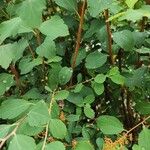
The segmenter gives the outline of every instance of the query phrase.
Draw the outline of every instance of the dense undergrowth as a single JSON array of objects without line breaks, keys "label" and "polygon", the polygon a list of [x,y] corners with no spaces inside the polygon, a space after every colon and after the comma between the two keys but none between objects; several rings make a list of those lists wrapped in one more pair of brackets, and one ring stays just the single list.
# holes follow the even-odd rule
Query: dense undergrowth
[{"label": "dense undergrowth", "polygon": [[139,0],[5,0],[0,0],[0,125],[0,149],[5,150],[92,150],[150,150],[150,69],[150,8],[149,1]]}]

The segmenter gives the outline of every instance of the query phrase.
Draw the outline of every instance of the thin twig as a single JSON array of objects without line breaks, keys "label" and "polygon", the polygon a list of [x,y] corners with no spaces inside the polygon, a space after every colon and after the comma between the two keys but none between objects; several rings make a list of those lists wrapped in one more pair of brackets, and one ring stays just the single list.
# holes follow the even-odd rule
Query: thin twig
[{"label": "thin twig", "polygon": [[17,130],[22,122],[23,122],[26,117],[26,116],[22,118],[16,123],[15,124],[16,126],[13,131],[4,138],[2,139],[0,139],[1,143],[0,144],[0,149],[2,149],[2,148],[5,143],[11,136],[15,135]]},{"label": "thin twig", "polygon": [[3,139],[1,141],[0,145],[0,149],[2,149],[2,148],[5,143],[11,136],[15,135],[16,132],[19,126],[19,124],[18,124],[13,131],[9,134]]},{"label": "thin twig", "polygon": [[[82,84],[90,82],[95,79],[93,78],[86,80],[80,83],[82,83]],[[64,88],[67,90],[74,88],[74,87],[78,85],[77,84]]]},{"label": "thin twig", "polygon": [[126,136],[130,133],[135,129],[146,122],[149,118],[150,120],[150,116],[146,117],[143,121],[139,123],[128,131],[127,132],[125,135]]},{"label": "thin twig", "polygon": [[4,14],[7,19],[10,19],[10,16],[0,7],[1,12]]},{"label": "thin twig", "polygon": [[112,48],[112,36],[110,22],[108,21],[109,17],[109,10],[107,10],[109,9],[105,10],[104,14],[105,18],[107,31],[108,39],[108,46],[110,61],[111,65],[114,65],[114,62]]},{"label": "thin twig", "polygon": [[35,55],[33,50],[32,49],[30,45],[28,47],[33,59],[35,59]]}]

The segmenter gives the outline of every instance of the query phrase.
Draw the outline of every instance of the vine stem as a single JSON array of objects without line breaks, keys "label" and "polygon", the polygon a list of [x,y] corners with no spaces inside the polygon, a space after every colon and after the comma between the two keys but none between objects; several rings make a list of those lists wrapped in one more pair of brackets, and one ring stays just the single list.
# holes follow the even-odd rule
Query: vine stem
[{"label": "vine stem", "polygon": [[112,48],[112,36],[110,22],[108,21],[109,17],[109,11],[107,8],[104,13],[106,24],[108,39],[108,48],[109,52],[110,60],[111,65],[114,65],[114,62]]},{"label": "vine stem", "polygon": [[54,100],[56,100],[54,98],[56,91],[55,89],[52,94],[50,103],[49,108],[49,114],[51,114],[51,112]]},{"label": "vine stem", "polygon": [[[76,65],[76,62],[79,50],[80,46],[81,38],[82,31],[84,19],[84,17],[86,6],[86,0],[84,0],[83,3],[81,11],[81,15],[78,29],[77,36],[76,44],[75,49],[73,56],[73,60],[71,66],[71,67],[73,71]],[[73,76],[70,81],[70,85],[72,85],[72,80]]]},{"label": "vine stem", "polygon": [[47,123],[46,128],[46,130],[44,140],[42,147],[42,150],[44,150],[46,145],[46,141],[48,136],[48,131],[49,123]]}]

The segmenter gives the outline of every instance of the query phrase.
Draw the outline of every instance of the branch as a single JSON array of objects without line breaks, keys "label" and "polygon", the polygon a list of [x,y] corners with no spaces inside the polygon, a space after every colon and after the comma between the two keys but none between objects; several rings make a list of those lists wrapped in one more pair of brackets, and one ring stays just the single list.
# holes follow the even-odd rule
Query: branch
[{"label": "branch", "polygon": [[86,0],[84,0],[81,11],[81,14],[79,26],[78,30],[76,43],[75,50],[73,57],[73,61],[71,66],[73,70],[74,70],[76,63],[76,61],[78,54],[80,46],[81,38],[82,31],[84,18],[86,4]]},{"label": "branch", "polygon": [[114,62],[112,48],[112,36],[110,22],[108,21],[109,17],[109,10],[107,10],[109,9],[105,10],[104,14],[105,18],[107,31],[108,39],[108,46],[110,61],[111,65],[114,65]]}]

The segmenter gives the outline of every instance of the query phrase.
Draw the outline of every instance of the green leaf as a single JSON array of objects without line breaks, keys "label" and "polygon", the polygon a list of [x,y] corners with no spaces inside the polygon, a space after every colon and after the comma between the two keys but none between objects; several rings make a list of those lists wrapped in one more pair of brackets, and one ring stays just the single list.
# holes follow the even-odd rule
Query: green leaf
[{"label": "green leaf", "polygon": [[33,126],[35,127],[29,125],[28,121],[27,123],[27,118],[25,121],[21,123],[21,124],[17,130],[17,134],[22,134],[30,136],[35,136],[42,132],[44,129],[44,127],[37,127]]},{"label": "green leaf", "polygon": [[7,69],[12,61],[12,56],[13,58],[12,53],[14,46],[11,44],[7,44],[5,45],[0,46],[0,64],[2,68]]},{"label": "green leaf", "polygon": [[146,67],[142,67],[135,70],[132,70],[132,72],[129,72],[132,74],[126,78],[125,83],[126,86],[132,88],[137,87],[141,87],[142,86],[143,78],[146,72],[147,68]]},{"label": "green leaf", "polygon": [[65,67],[64,67],[60,70],[59,75],[59,83],[62,85],[66,84],[71,78],[73,72],[71,68]]},{"label": "green leaf", "polygon": [[65,150],[66,149],[63,143],[59,141],[55,141],[53,142],[52,142],[46,145],[46,146],[45,150]]},{"label": "green leaf", "polygon": [[5,119],[13,119],[17,117],[26,111],[27,111],[30,106],[31,105],[33,104],[28,102],[28,101],[21,99],[10,99],[5,101],[4,101],[0,107],[0,118]]},{"label": "green leaf", "polygon": [[110,78],[114,83],[118,84],[123,85],[125,81],[125,79],[122,75],[118,74],[116,75],[110,76]]},{"label": "green leaf", "polygon": [[27,40],[23,39],[19,40],[18,43],[16,41],[14,44],[13,54],[13,56],[12,60],[13,58],[13,62],[15,65],[16,61],[18,61],[23,55],[23,53],[25,49],[28,45],[28,44]]},{"label": "green leaf", "polygon": [[119,69],[118,67],[115,67],[111,68],[111,69],[108,73],[108,77],[120,74]]},{"label": "green leaf", "polygon": [[150,49],[146,47],[141,47],[140,49],[136,49],[136,52],[143,54],[147,54],[150,53]]},{"label": "green leaf", "polygon": [[80,116],[79,115],[75,115],[72,114],[68,116],[67,117],[66,119],[70,122],[73,122],[78,121]]},{"label": "green leaf", "polygon": [[19,66],[20,71],[21,69],[21,74],[26,74],[30,72],[33,68],[41,64],[42,64],[43,61],[41,57],[40,59],[39,57],[33,60],[31,60],[33,59],[29,57],[25,57],[20,61]]},{"label": "green leaf", "polygon": [[83,98],[81,94],[77,93],[70,92],[68,97],[67,100],[72,103],[78,106],[83,106],[84,105],[83,100]]},{"label": "green leaf", "polygon": [[133,36],[131,31],[127,30],[122,30],[124,31],[115,32],[113,35],[113,39],[115,42],[117,44],[123,49],[126,51],[132,51],[133,48],[135,43],[134,40]]},{"label": "green leaf", "polygon": [[97,17],[99,14],[100,13],[106,9],[108,9],[112,3],[114,1],[112,0],[104,0],[106,1],[102,0],[95,0],[93,3],[93,0],[88,0],[88,9],[90,13],[91,16],[93,17]]},{"label": "green leaf", "polygon": [[145,127],[144,127],[140,134],[139,133],[138,143],[141,148],[145,150],[149,150],[150,146],[150,141],[149,143],[150,135],[150,129],[149,129]]},{"label": "green leaf", "polygon": [[143,101],[141,102],[137,102],[135,106],[135,108],[139,113],[144,115],[149,114],[150,114],[150,103],[148,102]]},{"label": "green leaf", "polygon": [[51,66],[53,68],[49,69],[48,78],[48,87],[51,87],[49,88],[53,90],[57,88],[59,82],[58,77],[59,79],[59,73],[61,69],[61,66],[58,64],[53,64],[55,65]]},{"label": "green leaf", "polygon": [[17,17],[12,19],[11,19],[7,21],[2,22],[0,25],[0,44],[7,38],[11,36],[14,36],[20,33],[23,33],[32,32],[32,29],[28,27],[25,26],[22,21],[19,17]]},{"label": "green leaf", "polygon": [[57,100],[62,100],[66,99],[69,95],[69,92],[66,90],[60,90],[62,91],[58,91],[55,95],[54,98]]},{"label": "green leaf", "polygon": [[4,94],[4,93],[10,89],[10,87],[14,85],[14,82],[13,75],[12,75],[5,73],[1,73],[0,76],[0,96]]},{"label": "green leaf", "polygon": [[130,21],[135,22],[141,19],[142,19],[143,15],[137,8],[137,10],[129,9],[127,11],[123,13],[123,14],[119,19],[119,21],[126,20]]},{"label": "green leaf", "polygon": [[150,18],[150,10],[149,12],[150,8],[150,5],[144,5],[139,9],[139,13],[140,11],[144,17]]},{"label": "green leaf", "polygon": [[92,144],[91,145],[90,141],[86,140],[80,140],[82,141],[78,141],[74,149],[75,150],[94,150],[94,148]]},{"label": "green leaf", "polygon": [[80,84],[77,84],[74,90],[73,89],[74,93],[79,93],[82,89],[83,88],[83,84],[82,83],[78,83]]},{"label": "green leaf", "polygon": [[[75,66],[77,66],[82,63],[83,59],[86,57],[86,53],[85,49],[80,49],[82,50],[79,50],[76,60],[76,62]],[[71,65],[73,63],[73,59],[74,53],[73,53],[71,61]]]},{"label": "green leaf", "polygon": [[18,14],[25,24],[30,27],[35,28],[39,27],[42,22],[42,12],[46,5],[46,1],[44,0],[26,0],[22,2],[21,5],[18,10]]},{"label": "green leaf", "polygon": [[106,76],[103,74],[98,74],[94,79],[95,82],[98,83],[104,83],[105,79],[106,81]]},{"label": "green leaf", "polygon": [[95,98],[96,97],[92,94],[88,95],[84,98],[84,103],[85,103],[88,104],[86,103],[91,104],[93,101],[94,103]]},{"label": "green leaf", "polygon": [[105,115],[101,116],[97,119],[97,127],[100,128],[101,131],[105,134],[117,134],[123,131],[124,130],[123,125],[116,117]]},{"label": "green leaf", "polygon": [[49,128],[51,133],[54,138],[60,139],[64,139],[67,133],[67,129],[66,126],[61,120],[57,119],[51,119],[49,124]]},{"label": "green leaf", "polygon": [[38,100],[43,98],[43,96],[37,88],[33,88],[31,89],[24,94],[23,97],[25,99],[34,99],[34,100],[38,99]]},{"label": "green leaf", "polygon": [[93,87],[95,92],[97,95],[101,95],[104,91],[104,85],[103,84],[94,82],[92,85],[92,87]]},{"label": "green leaf", "polygon": [[59,56],[55,56],[51,58],[52,57],[50,57],[47,62],[47,63],[58,62],[60,62],[62,59],[63,58]]},{"label": "green leaf", "polygon": [[77,9],[77,1],[75,0],[68,0],[70,1],[66,0],[54,0],[56,4],[70,11],[75,11],[76,13]]},{"label": "green leaf", "polygon": [[51,19],[44,22],[42,24],[39,29],[43,34],[49,36],[50,39],[51,37],[51,40],[56,39],[56,38],[65,36],[69,35],[68,27],[65,25],[63,20],[58,16],[52,16]]},{"label": "green leaf", "polygon": [[8,44],[0,46],[0,65],[5,69],[7,69],[13,60],[14,63],[19,59],[22,57],[24,49],[26,48],[28,44],[26,40],[20,40],[18,43]]},{"label": "green leaf", "polygon": [[13,139],[10,141],[9,145],[8,150],[28,150],[26,149],[30,150],[34,150],[36,147],[36,146],[35,142],[33,138],[25,135],[17,134],[18,135],[14,135]]},{"label": "green leaf", "polygon": [[86,68],[90,69],[94,69],[98,68],[102,66],[106,63],[107,59],[107,55],[104,54],[100,52],[96,51],[91,53],[87,56],[86,61],[86,65],[85,63],[86,67]]},{"label": "green leaf", "polygon": [[36,49],[36,52],[39,56],[44,57],[48,59],[54,58],[56,55],[56,51],[55,42],[48,38],[46,38],[44,42]]},{"label": "green leaf", "polygon": [[10,131],[10,129],[14,126],[12,125],[2,125],[4,124],[0,125],[0,139],[1,139],[7,136]]},{"label": "green leaf", "polygon": [[60,116],[60,108],[58,103],[57,105],[57,101],[54,101],[52,107],[51,111],[50,115],[51,113],[51,118],[54,119],[58,119]]},{"label": "green leaf", "polygon": [[84,113],[86,116],[87,117],[93,119],[95,117],[95,113],[93,109],[90,108],[92,107],[88,104],[86,104],[84,108]]},{"label": "green leaf", "polygon": [[48,108],[45,102],[44,101],[40,101],[34,106],[33,106],[31,110],[28,114],[28,122],[30,126],[42,126],[46,124],[47,123],[48,123],[50,117],[49,115]]},{"label": "green leaf", "polygon": [[[132,150],[143,150],[142,147],[141,147],[138,145],[134,144],[132,148]],[[145,150],[145,149],[144,148],[144,150]]]},{"label": "green leaf", "polygon": [[99,149],[102,150],[104,145],[104,139],[100,137],[96,139],[96,143]]},{"label": "green leaf", "polygon": [[[132,32],[134,39],[135,43],[135,47],[140,48],[141,46],[141,49],[147,48],[141,45],[144,45],[145,41],[147,37],[147,33],[143,32],[139,32],[135,31],[136,32]],[[134,50],[136,50],[135,48]],[[146,51],[146,50],[145,49],[145,51]]]},{"label": "green leaf", "polygon": [[125,2],[129,8],[133,8],[134,6],[138,1],[139,0],[126,0]]}]

